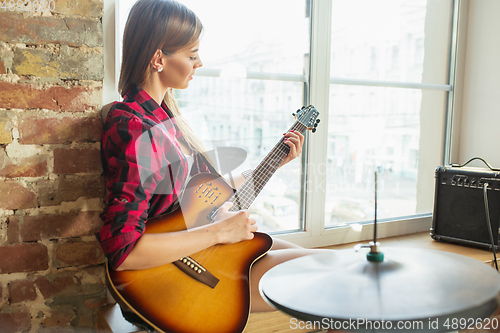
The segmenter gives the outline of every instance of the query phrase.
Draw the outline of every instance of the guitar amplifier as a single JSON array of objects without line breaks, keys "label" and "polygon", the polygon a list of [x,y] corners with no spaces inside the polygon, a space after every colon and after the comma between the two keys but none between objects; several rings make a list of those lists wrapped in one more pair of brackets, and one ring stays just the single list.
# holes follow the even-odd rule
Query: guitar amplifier
[{"label": "guitar amplifier", "polygon": [[498,251],[499,226],[500,222],[500,171],[495,169],[477,168],[452,165],[444,167],[438,167],[435,171],[435,196],[431,235],[434,240],[459,244],[492,250],[485,207],[484,194],[484,184],[487,183],[487,196],[492,233],[495,251]]}]

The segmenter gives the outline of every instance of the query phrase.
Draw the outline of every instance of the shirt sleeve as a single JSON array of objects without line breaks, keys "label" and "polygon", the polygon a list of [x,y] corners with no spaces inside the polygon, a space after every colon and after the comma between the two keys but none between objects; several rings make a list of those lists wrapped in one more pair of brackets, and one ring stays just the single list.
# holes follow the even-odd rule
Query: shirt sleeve
[{"label": "shirt sleeve", "polygon": [[117,268],[125,259],[131,251],[139,238],[144,232],[151,198],[159,180],[164,178],[165,171],[162,167],[164,160],[158,145],[158,140],[153,140],[153,136],[158,137],[153,128],[145,128],[145,124],[140,119],[134,118],[129,119],[125,118],[115,121],[104,130],[101,142],[101,152],[103,167],[106,178],[106,187],[108,191],[106,207],[103,212],[102,217],[104,224],[97,237],[106,256],[112,268]]}]

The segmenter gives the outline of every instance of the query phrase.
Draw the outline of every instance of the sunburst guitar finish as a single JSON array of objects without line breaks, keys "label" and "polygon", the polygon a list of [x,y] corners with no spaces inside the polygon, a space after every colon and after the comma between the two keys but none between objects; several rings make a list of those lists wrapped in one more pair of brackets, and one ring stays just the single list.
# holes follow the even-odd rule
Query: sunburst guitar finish
[{"label": "sunburst guitar finish", "polygon": [[[150,269],[134,271],[113,271],[107,265],[107,270],[113,290],[129,308],[160,332],[208,333],[213,332],[241,332],[245,328],[250,309],[250,297],[249,276],[251,265],[272,247],[272,238],[266,234],[256,232],[254,239],[234,244],[215,246],[189,256],[219,280],[215,287],[213,288],[189,276],[172,263]],[[214,208],[219,206],[231,197],[234,191],[223,179],[211,174],[199,174],[190,179],[182,196],[180,208],[169,214],[148,220],[145,233],[157,233],[181,231],[205,224],[210,223],[207,217]],[[185,221],[190,221],[188,226]]]}]

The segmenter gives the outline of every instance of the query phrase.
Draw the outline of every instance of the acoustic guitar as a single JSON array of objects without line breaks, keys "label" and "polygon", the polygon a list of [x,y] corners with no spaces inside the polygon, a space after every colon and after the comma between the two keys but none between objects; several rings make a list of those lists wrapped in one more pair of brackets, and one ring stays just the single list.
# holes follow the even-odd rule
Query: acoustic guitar
[{"label": "acoustic guitar", "polygon": [[[250,310],[250,292],[249,275],[252,264],[267,253],[272,245],[272,238],[264,233],[256,232],[253,239],[233,244],[213,246],[172,263],[149,269],[129,271],[114,271],[106,264],[107,281],[110,291],[121,305],[127,307],[159,332],[209,333],[242,332],[246,325]],[[233,202],[230,212],[248,208],[288,154],[290,149],[281,139],[240,187],[237,192],[217,175],[208,173],[197,174],[188,181],[180,200],[180,207],[171,213],[148,219],[145,233],[160,233],[181,231],[213,222],[218,209],[225,201]],[[308,129],[315,130],[319,122],[319,112],[312,106],[300,108],[295,115],[296,120],[290,129],[303,133]]]}]

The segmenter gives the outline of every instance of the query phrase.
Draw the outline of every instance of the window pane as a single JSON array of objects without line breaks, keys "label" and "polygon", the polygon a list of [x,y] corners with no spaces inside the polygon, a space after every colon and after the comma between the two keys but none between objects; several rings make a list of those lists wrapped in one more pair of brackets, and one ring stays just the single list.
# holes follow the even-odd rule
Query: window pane
[{"label": "window pane", "polygon": [[432,212],[434,168],[441,163],[441,156],[443,132],[443,107],[447,93],[439,91],[394,88],[350,86],[346,85],[331,85],[327,163],[326,204],[326,225],[337,226],[353,222],[373,221],[374,213],[374,172],[378,171],[378,219],[384,219]]},{"label": "window pane", "polygon": [[383,87],[384,81],[394,81],[447,85],[451,10],[451,0],[357,0],[349,1],[333,0],[331,72],[332,77],[375,81],[380,81],[380,87],[347,85],[331,84],[330,92],[326,204],[326,226],[337,226],[355,222],[374,221],[374,172],[378,171],[378,219],[388,219],[432,212],[434,183],[433,170],[441,163],[442,155],[444,120],[447,92],[443,91]]},{"label": "window pane", "polygon": [[[223,0],[178,0],[196,13],[204,26],[199,53],[204,65],[202,69],[222,69],[221,77],[205,77],[197,74],[187,90],[177,90],[177,99],[181,110],[208,150],[218,147],[239,147],[246,151],[247,159],[233,174],[256,167],[294,122],[291,113],[304,105],[304,83],[266,80],[252,80],[243,78],[246,71],[304,75],[309,47],[309,17],[305,0],[261,0],[245,1]],[[276,172],[251,207],[251,213],[257,220],[260,230],[275,231],[299,229],[299,201],[301,188],[300,159],[296,159]],[[119,0],[118,34],[122,36],[128,13],[135,0]]]},{"label": "window pane", "polygon": [[[291,113],[303,104],[303,83],[204,77],[195,77],[188,89],[176,91],[181,111],[196,130],[208,150],[217,147],[240,147],[248,153],[247,160],[235,171],[237,172],[256,167],[294,122]],[[299,229],[300,172],[300,160],[296,159],[277,171],[249,209],[257,220],[260,230],[273,231]]]},{"label": "window pane", "polygon": [[[204,64],[203,69],[222,69],[221,77],[195,76],[188,89],[177,91],[180,108],[208,148],[223,147],[240,147],[248,153],[247,159],[234,173],[256,167],[294,122],[291,114],[304,104],[304,82],[291,82],[245,79],[246,71],[304,75],[304,63],[309,50],[309,27],[305,0],[257,0],[249,2],[226,0],[180,0],[199,16],[204,26],[199,53]],[[250,208],[262,231],[275,231],[299,229],[300,161],[296,159],[274,175]]]},{"label": "window pane", "polygon": [[[451,0],[333,0],[331,76],[344,78],[389,81],[396,81],[441,84],[447,84],[447,65],[449,50],[449,44],[451,9]],[[438,68],[438,73],[431,73]]]},{"label": "window pane", "polygon": [[180,0],[199,16],[204,26],[204,30],[200,47],[200,55],[205,68],[223,69],[230,63],[235,62],[244,66],[249,71],[294,74],[304,74],[304,55],[309,52],[309,25],[306,15],[306,0],[259,0],[245,1],[223,0]]}]

